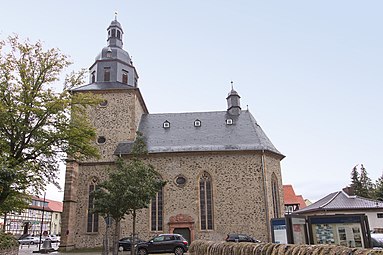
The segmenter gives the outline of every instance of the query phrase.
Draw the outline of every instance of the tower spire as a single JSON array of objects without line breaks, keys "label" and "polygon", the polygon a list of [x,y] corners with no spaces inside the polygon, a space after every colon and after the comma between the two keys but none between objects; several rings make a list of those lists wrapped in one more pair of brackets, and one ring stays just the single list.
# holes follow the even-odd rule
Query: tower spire
[{"label": "tower spire", "polygon": [[227,107],[227,112],[232,115],[239,115],[241,111],[240,102],[240,97],[238,93],[234,90],[233,85],[233,81],[231,81],[231,90],[228,95],[226,99],[227,99],[228,109]]}]

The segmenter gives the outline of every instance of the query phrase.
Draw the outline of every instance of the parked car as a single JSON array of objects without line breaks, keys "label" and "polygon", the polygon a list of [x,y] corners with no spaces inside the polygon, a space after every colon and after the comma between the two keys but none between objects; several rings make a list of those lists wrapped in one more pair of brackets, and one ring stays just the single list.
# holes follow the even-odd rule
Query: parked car
[{"label": "parked car", "polygon": [[236,234],[232,233],[227,235],[226,240],[228,242],[251,242],[256,243],[260,242],[260,241],[248,235],[244,234]]},{"label": "parked car", "polygon": [[383,249],[383,234],[381,233],[371,233],[371,237],[372,247],[375,249]]},{"label": "parked car", "polygon": [[161,234],[154,237],[147,242],[140,243],[135,247],[137,247],[138,255],[143,255],[157,253],[173,253],[176,255],[181,255],[186,252],[187,252],[188,248],[188,242],[182,235],[176,234]]},{"label": "parked car", "polygon": [[57,236],[55,235],[49,235],[47,236],[42,236],[42,240],[44,241],[47,240],[51,240],[52,243],[59,242],[59,240]]},{"label": "parked car", "polygon": [[[126,237],[119,240],[118,245],[120,251],[130,251],[131,249],[132,238],[130,237]],[[137,238],[135,240],[135,244],[141,243],[146,241],[143,240],[138,238]]]},{"label": "parked car", "polygon": [[26,236],[19,238],[18,240],[20,244],[29,244],[31,245],[40,243],[40,237]]}]

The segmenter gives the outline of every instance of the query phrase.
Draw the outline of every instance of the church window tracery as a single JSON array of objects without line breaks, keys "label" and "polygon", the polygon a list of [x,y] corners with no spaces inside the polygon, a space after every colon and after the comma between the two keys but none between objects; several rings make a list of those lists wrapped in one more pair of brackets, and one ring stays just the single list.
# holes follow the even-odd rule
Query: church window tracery
[{"label": "church window tracery", "polygon": [[87,232],[98,232],[98,213],[92,213],[92,209],[94,208],[94,196],[93,192],[96,188],[96,184],[97,180],[98,179],[94,178],[89,186],[88,203],[87,222]]},{"label": "church window tracery", "polygon": [[154,231],[163,231],[163,188],[162,188],[151,201],[151,230]]},{"label": "church window tracery", "polygon": [[200,198],[200,222],[201,230],[212,230],[213,228],[213,218],[212,197],[212,183],[211,176],[206,172],[204,172],[200,178],[199,184]]},{"label": "church window tracery", "polygon": [[280,216],[280,204],[279,193],[279,189],[278,180],[275,174],[273,172],[271,180],[272,195],[273,213],[274,218],[279,218]]}]

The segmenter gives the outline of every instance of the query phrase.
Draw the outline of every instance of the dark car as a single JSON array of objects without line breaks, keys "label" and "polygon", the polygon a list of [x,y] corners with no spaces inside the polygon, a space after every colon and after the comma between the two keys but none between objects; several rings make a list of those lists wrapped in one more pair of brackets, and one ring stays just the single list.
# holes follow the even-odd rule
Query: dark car
[{"label": "dark car", "polygon": [[176,255],[181,255],[188,250],[188,243],[186,239],[182,235],[176,234],[161,234],[151,239],[147,242],[139,243],[137,246],[138,255],[143,255],[157,253],[173,253]]},{"label": "dark car", "polygon": [[[126,237],[121,239],[120,239],[118,243],[119,250],[122,251],[122,250],[126,251],[130,251],[131,249],[132,238],[130,237]],[[145,241],[138,238],[135,239],[135,244],[136,244],[140,243],[145,242]]]},{"label": "dark car", "polygon": [[260,241],[248,235],[244,234],[228,234],[226,238],[226,241],[229,242],[251,242],[255,243],[260,242]]}]

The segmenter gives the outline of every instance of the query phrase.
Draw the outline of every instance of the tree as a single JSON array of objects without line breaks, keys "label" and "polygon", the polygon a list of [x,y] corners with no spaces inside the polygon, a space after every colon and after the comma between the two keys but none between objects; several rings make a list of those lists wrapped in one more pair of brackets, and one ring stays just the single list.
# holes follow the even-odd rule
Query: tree
[{"label": "tree", "polygon": [[361,164],[360,173],[360,178],[361,190],[360,190],[358,195],[367,198],[373,198],[373,194],[374,186],[371,180],[368,176],[368,175],[367,171],[363,165],[364,164]]},{"label": "tree", "polygon": [[359,178],[359,173],[356,165],[352,170],[351,175],[351,186],[350,184],[351,189],[355,195],[356,194],[360,192],[359,191],[361,190],[361,184]]},{"label": "tree", "polygon": [[374,198],[375,194],[375,189],[374,184],[373,184],[371,179],[368,177],[368,173],[363,164],[361,164],[360,170],[360,174],[358,171],[357,165],[354,167],[351,173],[351,184],[350,186],[354,193],[356,195],[367,198]]},{"label": "tree", "polygon": [[25,193],[21,193],[14,191],[11,192],[11,193],[4,202],[0,208],[0,215],[3,215],[3,230],[4,232],[6,228],[7,214],[13,211],[17,211],[20,212],[24,209],[28,208],[29,203],[31,199],[29,195]]},{"label": "tree", "polygon": [[375,184],[374,197],[376,199],[380,201],[383,201],[383,175],[379,178],[378,179]]},{"label": "tree", "polygon": [[98,157],[98,149],[94,146],[95,132],[86,117],[86,107],[98,103],[100,99],[88,93],[70,93],[72,88],[81,84],[84,80],[85,70],[71,74],[65,79],[64,91],[57,93],[50,87],[57,83],[63,70],[71,64],[67,56],[63,54],[57,49],[44,50],[41,42],[32,43],[28,40],[21,42],[17,36],[11,36],[4,40],[0,41],[0,181],[0,209],[10,195],[31,190],[36,193],[44,189],[47,183],[58,184],[56,180],[59,172],[59,164],[68,154],[77,160],[88,156]]},{"label": "tree", "polygon": [[[120,221],[128,214],[132,215],[133,230],[133,237],[136,237],[136,219],[137,213],[140,209],[147,208],[151,200],[156,194],[166,183],[160,179],[158,174],[151,165],[147,164],[142,160],[142,156],[146,155],[147,151],[144,139],[141,133],[137,132],[137,136],[132,148],[132,158],[127,164],[120,156],[116,161],[116,170],[110,172],[108,179],[102,182],[94,192],[94,196],[95,200],[94,205],[94,212],[98,212],[105,217],[109,216],[113,218],[115,226],[115,231],[113,245],[113,254],[117,255],[118,249],[118,244],[120,229]],[[135,243],[135,238],[132,238],[132,248]],[[131,249],[131,253],[135,255],[135,249]]]}]

